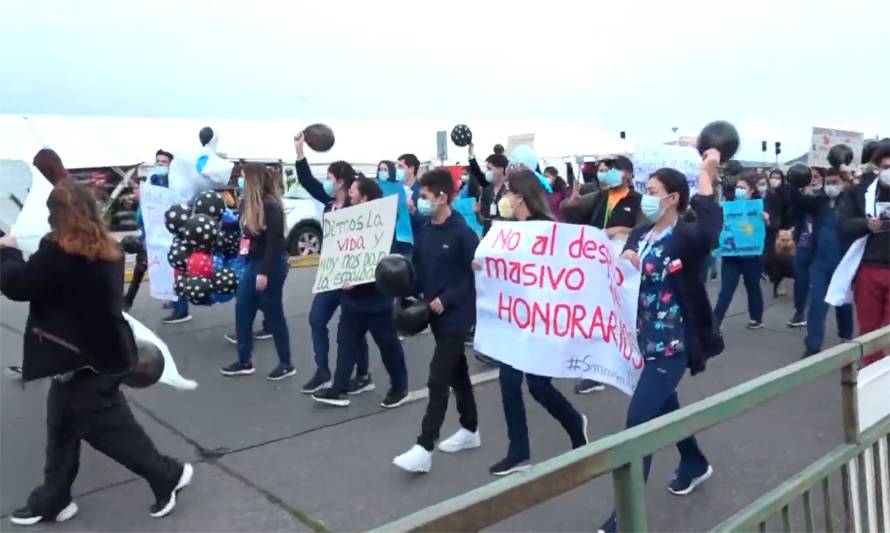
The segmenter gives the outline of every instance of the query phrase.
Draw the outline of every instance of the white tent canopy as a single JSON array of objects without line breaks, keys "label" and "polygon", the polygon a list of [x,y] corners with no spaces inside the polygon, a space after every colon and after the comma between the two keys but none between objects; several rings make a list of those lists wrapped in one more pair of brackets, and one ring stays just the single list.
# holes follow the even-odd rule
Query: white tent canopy
[{"label": "white tent canopy", "polygon": [[[285,160],[290,161],[294,156],[292,136],[310,122],[294,120],[221,120],[165,118],[37,115],[0,115],[0,158],[30,161],[39,148],[48,147],[57,151],[68,169],[132,165],[142,162],[153,162],[155,151],[161,148],[174,153],[183,150],[193,152],[199,148],[198,133],[205,126],[211,126],[220,137],[219,151],[229,158]],[[422,160],[436,160],[436,130],[451,130],[455,123],[431,120],[375,121],[333,121],[325,121],[335,131],[336,143],[333,149],[323,154],[308,153],[311,163],[323,163],[343,159],[357,164],[397,158],[402,153],[414,153]],[[471,124],[478,158],[484,159],[496,143],[507,144],[507,136],[534,132],[536,150],[546,164],[559,164],[562,156],[633,153],[633,143],[620,139],[617,133],[607,133],[590,124],[566,122],[509,121],[480,121]],[[467,163],[466,149],[453,145],[449,140],[447,163]]]}]

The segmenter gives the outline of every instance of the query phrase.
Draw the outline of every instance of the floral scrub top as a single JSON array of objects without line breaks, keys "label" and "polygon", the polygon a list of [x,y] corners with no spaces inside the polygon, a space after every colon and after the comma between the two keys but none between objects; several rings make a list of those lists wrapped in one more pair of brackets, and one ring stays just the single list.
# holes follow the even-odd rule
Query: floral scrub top
[{"label": "floral scrub top", "polygon": [[671,258],[664,254],[665,246],[670,242],[672,235],[671,227],[656,242],[649,244],[649,233],[641,239],[638,247],[641,259],[641,277],[637,320],[638,342],[644,359],[673,356],[684,351],[684,326],[682,312],[673,287],[669,280]]}]

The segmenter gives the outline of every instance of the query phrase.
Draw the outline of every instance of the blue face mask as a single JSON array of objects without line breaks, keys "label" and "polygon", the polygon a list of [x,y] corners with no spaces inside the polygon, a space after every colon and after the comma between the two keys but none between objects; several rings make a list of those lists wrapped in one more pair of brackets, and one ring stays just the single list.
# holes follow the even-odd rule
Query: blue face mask
[{"label": "blue face mask", "polygon": [[169,168],[166,166],[158,165],[154,167],[153,174],[159,176],[167,176],[169,172]]},{"label": "blue face mask", "polygon": [[336,193],[336,188],[335,184],[333,180],[325,180],[323,183],[324,192],[330,197],[334,197]]},{"label": "blue face mask", "polygon": [[388,171],[379,171],[378,174],[378,179],[382,181],[388,181],[390,177],[390,175]]},{"label": "blue face mask", "polygon": [[429,217],[433,215],[435,211],[435,208],[430,201],[422,197],[418,199],[417,206],[418,211],[422,216]]},{"label": "blue face mask", "polygon": [[245,186],[245,178],[243,177],[239,177],[238,180],[238,188],[242,190],[244,190]]},{"label": "blue face mask", "polygon": [[486,170],[484,174],[484,175],[486,182],[491,183],[494,181],[494,174],[493,170]]},{"label": "blue face mask", "polygon": [[616,169],[611,169],[604,172],[598,172],[597,175],[599,183],[609,188],[617,187],[623,183],[623,173]]},{"label": "blue face mask", "polygon": [[738,200],[747,200],[748,198],[748,192],[746,189],[738,188],[736,189],[735,190],[735,199]]},{"label": "blue face mask", "polygon": [[396,172],[396,181],[401,182],[399,183],[404,182],[405,178],[406,178],[405,171],[402,169],[397,169]]},{"label": "blue face mask", "polygon": [[660,219],[663,214],[663,210],[661,207],[661,199],[657,197],[647,194],[642,197],[641,204],[641,211],[650,221],[654,222]]},{"label": "blue face mask", "polygon": [[843,188],[839,185],[825,185],[824,190],[825,194],[830,198],[837,198],[840,194]]}]

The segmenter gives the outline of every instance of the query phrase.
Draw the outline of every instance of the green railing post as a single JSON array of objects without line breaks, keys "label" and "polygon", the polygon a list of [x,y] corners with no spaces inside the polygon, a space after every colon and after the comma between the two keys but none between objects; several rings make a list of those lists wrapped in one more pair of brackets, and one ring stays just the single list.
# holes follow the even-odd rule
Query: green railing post
[{"label": "green railing post", "polygon": [[643,472],[643,459],[641,457],[612,471],[616,513],[620,531],[642,532],[647,530],[645,496],[645,482]]},{"label": "green railing post", "polygon": [[857,395],[857,385],[858,381],[857,374],[857,364],[854,362],[844,366],[841,370],[843,423],[844,427],[845,441],[852,444],[857,444],[860,442],[859,429],[859,419]]}]

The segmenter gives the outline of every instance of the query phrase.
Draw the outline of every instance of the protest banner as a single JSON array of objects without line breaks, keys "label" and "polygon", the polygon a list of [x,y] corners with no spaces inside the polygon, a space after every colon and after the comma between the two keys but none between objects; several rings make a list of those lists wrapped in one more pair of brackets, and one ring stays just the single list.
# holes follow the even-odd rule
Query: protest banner
[{"label": "protest banner", "polygon": [[632,158],[634,167],[634,189],[644,195],[650,175],[660,168],[672,168],[681,172],[686,176],[690,190],[690,194],[694,194],[697,189],[698,177],[701,164],[701,156],[695,148],[690,146],[658,145],[639,145],[634,153]]},{"label": "protest banner", "polygon": [[745,200],[726,201],[721,203],[724,215],[724,224],[720,236],[720,255],[724,257],[761,255],[764,249],[766,233],[766,225],[763,215],[763,199]]},{"label": "protest banner", "polygon": [[146,248],[150,293],[153,298],[164,300],[174,300],[178,298],[173,289],[174,279],[174,271],[167,258],[173,237],[165,225],[165,212],[174,204],[174,194],[170,189],[145,182],[140,186],[140,203],[145,231],[145,244]]},{"label": "protest banner", "polygon": [[475,208],[477,202],[475,197],[456,198],[452,203],[452,208],[464,218],[467,224],[477,235],[481,237],[483,232],[483,228],[479,222],[476,215]]},{"label": "protest banner", "polygon": [[396,240],[405,243],[413,244],[413,232],[407,202],[407,194],[402,183],[395,181],[384,181],[378,180],[377,182],[381,189],[384,197],[392,196],[397,197],[397,217],[395,223]]},{"label": "protest banner", "polygon": [[376,266],[381,259],[390,253],[395,228],[398,197],[388,196],[383,198],[355,206],[326,213],[322,221],[323,229],[322,249],[319,264],[312,293],[317,293],[340,289],[347,283],[357,285],[374,281]]},{"label": "protest banner", "polygon": [[477,308],[476,350],[522,371],[544,376],[563,378],[588,378],[612,385],[630,395],[634,390],[644,363],[637,344],[636,331],[637,304],[640,274],[630,263],[616,257],[604,231],[588,226],[541,222],[499,222],[495,223],[477,249],[475,259],[479,269],[476,274]]},{"label": "protest banner", "polygon": [[812,127],[811,148],[807,157],[807,166],[829,167],[827,156],[830,149],[834,146],[840,144],[844,144],[851,148],[853,152],[853,158],[852,165],[859,165],[864,142],[864,134],[860,132],[848,131],[826,128]]}]

